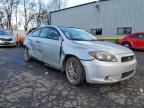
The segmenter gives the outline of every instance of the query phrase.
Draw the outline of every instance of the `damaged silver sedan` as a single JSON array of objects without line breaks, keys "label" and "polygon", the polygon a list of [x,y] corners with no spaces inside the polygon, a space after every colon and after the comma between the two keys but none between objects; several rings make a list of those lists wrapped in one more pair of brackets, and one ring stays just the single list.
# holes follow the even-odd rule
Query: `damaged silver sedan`
[{"label": "damaged silver sedan", "polygon": [[31,58],[35,58],[57,69],[61,70],[66,73],[67,78],[70,83],[74,85],[78,85],[84,82],[85,81],[89,83],[98,83],[102,84],[109,83],[113,83],[117,82],[122,81],[129,78],[135,74],[137,62],[134,53],[129,49],[119,45],[113,43],[101,41],[96,40],[96,38],[83,30],[74,28],[69,28],[63,27],[53,26],[49,26],[43,27],[36,29],[29,34],[26,38],[24,42],[24,57],[27,62],[31,60]]}]

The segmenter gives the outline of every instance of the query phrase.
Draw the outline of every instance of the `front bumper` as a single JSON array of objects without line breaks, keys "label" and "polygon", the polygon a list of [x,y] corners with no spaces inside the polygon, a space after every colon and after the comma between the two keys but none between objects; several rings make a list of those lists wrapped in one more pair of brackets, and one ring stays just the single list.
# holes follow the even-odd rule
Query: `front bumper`
[{"label": "front bumper", "polygon": [[[134,60],[127,62],[123,63],[119,62],[105,62],[101,61],[94,59],[96,60],[89,61],[85,61],[81,60],[82,65],[84,66],[86,77],[86,81],[89,83],[101,83],[99,84],[114,83],[119,82],[127,79],[134,75],[136,71],[137,62],[135,58]],[[120,55],[123,56],[125,55]],[[119,56],[118,54],[117,56]]]},{"label": "front bumper", "polygon": [[2,47],[5,46],[16,46],[16,42],[3,42],[5,43],[0,43],[1,48]]}]

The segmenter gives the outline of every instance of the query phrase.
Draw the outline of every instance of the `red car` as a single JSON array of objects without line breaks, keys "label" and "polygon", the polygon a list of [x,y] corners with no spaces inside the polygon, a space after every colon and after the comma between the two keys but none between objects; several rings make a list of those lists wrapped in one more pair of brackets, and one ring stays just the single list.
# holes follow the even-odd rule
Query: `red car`
[{"label": "red car", "polygon": [[131,48],[137,49],[144,50],[144,32],[139,32],[131,34],[130,34],[126,36],[126,37],[119,41],[119,45],[120,44],[126,47]]}]

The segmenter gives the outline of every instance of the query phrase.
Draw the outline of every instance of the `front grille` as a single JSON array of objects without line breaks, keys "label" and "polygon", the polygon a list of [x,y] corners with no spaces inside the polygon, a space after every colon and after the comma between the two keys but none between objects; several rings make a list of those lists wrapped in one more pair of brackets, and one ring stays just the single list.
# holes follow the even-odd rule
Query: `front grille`
[{"label": "front grille", "polygon": [[12,38],[7,39],[3,38],[0,38],[1,41],[12,41]]},{"label": "front grille", "polygon": [[122,74],[121,79],[122,77],[122,79],[127,77],[133,74],[134,72],[134,70],[127,72]]},{"label": "front grille", "polygon": [[123,57],[121,58],[121,62],[125,62],[132,61],[134,59],[134,55],[130,56]]}]

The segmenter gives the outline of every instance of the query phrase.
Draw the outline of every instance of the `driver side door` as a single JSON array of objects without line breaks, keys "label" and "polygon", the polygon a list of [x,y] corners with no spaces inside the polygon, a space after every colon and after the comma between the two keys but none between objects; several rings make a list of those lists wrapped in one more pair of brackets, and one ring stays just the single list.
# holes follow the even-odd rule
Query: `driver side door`
[{"label": "driver side door", "polygon": [[44,27],[44,29],[43,27],[40,35],[42,55],[43,62],[44,61],[49,64],[56,67],[59,67],[60,53],[60,52],[62,41],[60,34],[57,30],[58,29],[56,29],[52,27]]}]

